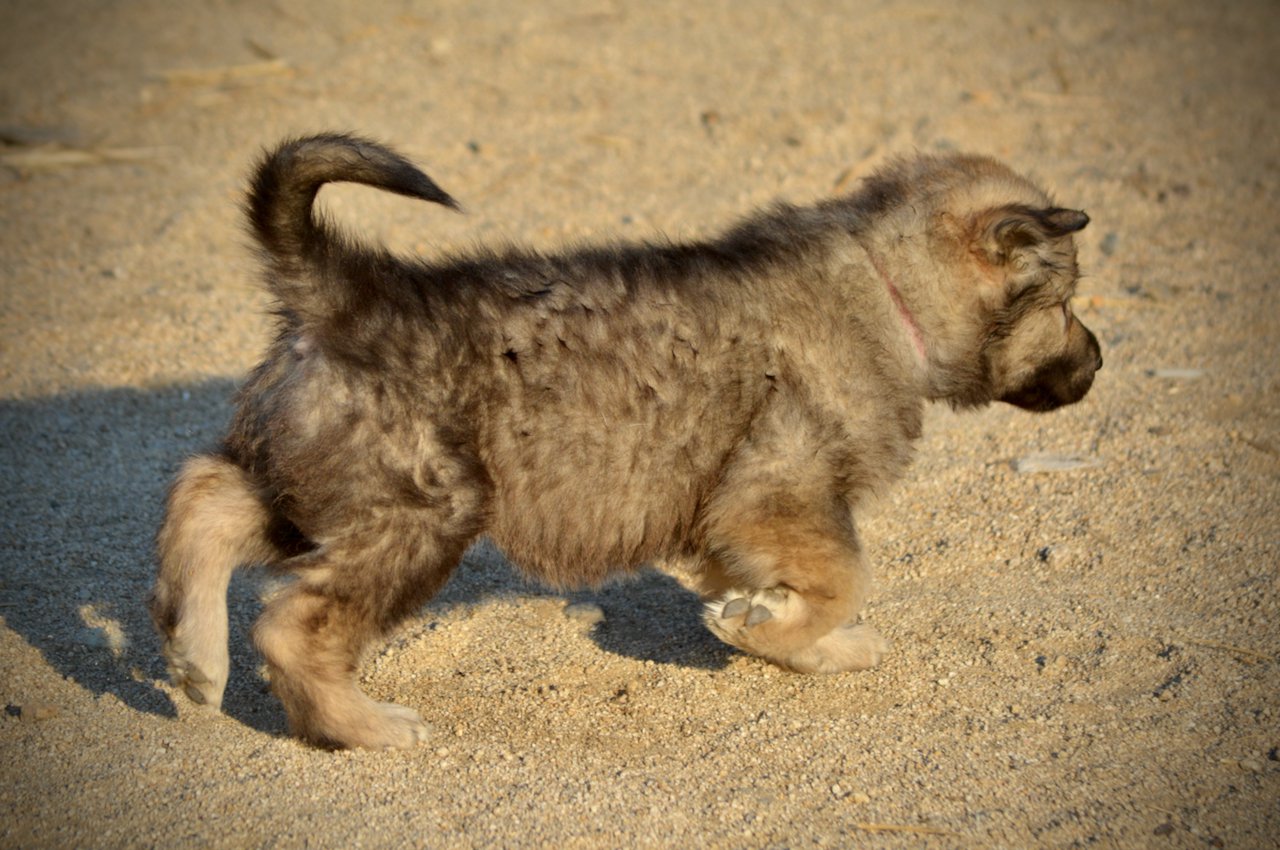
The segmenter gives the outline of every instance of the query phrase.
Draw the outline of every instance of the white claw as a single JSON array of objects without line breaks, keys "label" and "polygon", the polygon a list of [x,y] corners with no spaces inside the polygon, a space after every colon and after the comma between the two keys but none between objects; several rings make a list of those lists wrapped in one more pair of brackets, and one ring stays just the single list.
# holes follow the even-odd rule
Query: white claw
[{"label": "white claw", "polygon": [[195,665],[187,665],[184,670],[185,677],[188,681],[197,685],[211,684],[211,680]]}]

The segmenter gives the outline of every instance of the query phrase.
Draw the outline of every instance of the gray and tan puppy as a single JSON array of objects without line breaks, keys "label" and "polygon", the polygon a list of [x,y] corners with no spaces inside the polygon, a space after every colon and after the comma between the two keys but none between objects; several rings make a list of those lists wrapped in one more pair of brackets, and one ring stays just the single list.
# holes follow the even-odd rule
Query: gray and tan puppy
[{"label": "gray and tan puppy", "polygon": [[605,246],[549,255],[511,249],[427,264],[354,243],[317,217],[312,202],[324,183],[347,180],[454,207],[454,200],[410,163],[382,146],[341,134],[288,141],[260,162],[247,209],[265,259],[267,285],[278,300],[279,334],[237,399],[237,415],[219,452],[190,459],[173,485],[159,542],[160,567],[150,606],[174,680],[194,701],[219,706],[228,673],[226,591],[234,568],[260,562],[294,574],[296,580],[268,604],[253,633],[295,734],[325,746],[404,747],[422,739],[425,727],[412,709],[371,701],[355,683],[360,652],[439,590],[470,544],[485,533],[529,574],[557,586],[592,583],[657,558],[682,557],[702,576],[708,628],[735,646],[797,671],[853,671],[878,664],[886,645],[872,628],[856,622],[871,581],[852,517],[861,500],[901,474],[919,432],[926,399],[968,408],[999,400],[1040,412],[1074,402],[1086,394],[1101,363],[1098,342],[1070,311],[1077,275],[1073,235],[1089,221],[1083,213],[1054,206],[1044,192],[991,159],[958,155],[900,160],[869,179],[853,194],[808,207],[775,206],[704,242]]}]

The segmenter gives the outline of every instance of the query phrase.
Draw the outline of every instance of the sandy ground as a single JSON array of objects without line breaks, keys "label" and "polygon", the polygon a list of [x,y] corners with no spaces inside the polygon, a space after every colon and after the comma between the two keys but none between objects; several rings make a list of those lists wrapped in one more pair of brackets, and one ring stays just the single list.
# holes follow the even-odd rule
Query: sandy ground
[{"label": "sandy ground", "polygon": [[[985,3],[711,2],[608,3],[57,0],[0,6],[0,706],[0,845],[7,847],[1273,847],[1280,838],[1280,605],[1280,214],[1280,18],[1273,3]],[[402,146],[468,207],[466,217],[357,189],[327,189],[325,205],[358,232],[420,255],[509,240],[546,247],[574,240],[706,233],[776,196],[802,202],[843,190],[891,151],[965,149],[992,153],[1037,176],[1094,218],[1082,241],[1081,314],[1103,341],[1107,365],[1086,402],[1048,418],[1000,408],[963,416],[935,409],[913,471],[863,523],[880,582],[867,615],[896,645],[878,671],[810,679],[725,650],[699,626],[696,597],[670,572],[564,597],[524,584],[496,552],[477,548],[444,593],[368,661],[361,675],[369,693],[419,708],[437,737],[417,752],[327,754],[290,740],[245,635],[269,581],[247,574],[233,583],[233,677],[222,716],[196,711],[168,687],[142,603],[152,571],[150,548],[165,483],[185,455],[211,443],[228,417],[227,396],[261,350],[268,328],[237,209],[249,160],[285,133],[350,128]],[[568,601],[600,606],[602,623],[565,616]],[[1069,469],[1019,471],[1017,461],[1046,456]]]}]

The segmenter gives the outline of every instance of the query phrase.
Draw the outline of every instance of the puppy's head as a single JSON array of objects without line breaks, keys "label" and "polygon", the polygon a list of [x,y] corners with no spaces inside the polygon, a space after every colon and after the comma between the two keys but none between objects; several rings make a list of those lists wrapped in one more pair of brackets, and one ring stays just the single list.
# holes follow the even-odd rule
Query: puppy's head
[{"label": "puppy's head", "polygon": [[1097,338],[1073,315],[1071,304],[1078,278],[1074,236],[1090,222],[1083,212],[1056,206],[1041,188],[992,158],[964,154],[901,158],[871,177],[852,203],[867,224],[864,234],[869,251],[893,258],[900,279],[910,281],[909,306],[927,349],[928,397],[960,407],[976,407],[1000,400],[1032,411],[1047,411],[1078,401],[1087,393],[1102,362]]},{"label": "puppy's head", "polygon": [[971,219],[969,249],[984,282],[987,320],[983,353],[992,398],[1032,411],[1048,411],[1080,400],[1088,391],[1103,362],[1097,337],[1074,316],[1071,305],[1078,277],[1073,236],[1090,221],[1083,212],[1058,207],[1009,204],[986,209]]}]

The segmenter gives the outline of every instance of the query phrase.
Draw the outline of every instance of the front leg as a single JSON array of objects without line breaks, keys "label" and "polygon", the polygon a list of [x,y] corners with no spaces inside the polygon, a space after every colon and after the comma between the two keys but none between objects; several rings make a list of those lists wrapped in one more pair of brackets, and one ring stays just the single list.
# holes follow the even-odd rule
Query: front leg
[{"label": "front leg", "polygon": [[889,648],[887,643],[872,627],[855,622],[870,587],[870,574],[850,523],[827,511],[818,510],[810,514],[762,515],[754,510],[743,514],[741,520],[723,524],[718,531],[716,552],[706,558],[700,578],[707,602],[703,621],[724,642],[798,672],[830,673],[875,667]]}]

